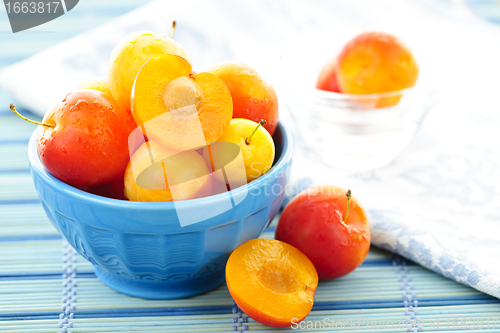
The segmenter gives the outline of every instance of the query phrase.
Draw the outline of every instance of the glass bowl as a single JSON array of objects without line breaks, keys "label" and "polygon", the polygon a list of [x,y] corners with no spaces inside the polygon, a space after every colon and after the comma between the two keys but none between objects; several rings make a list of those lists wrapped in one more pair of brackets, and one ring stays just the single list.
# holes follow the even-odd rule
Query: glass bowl
[{"label": "glass bowl", "polygon": [[[415,86],[408,89],[388,93],[368,95],[348,95],[316,89],[316,81],[323,66],[340,52],[341,48],[356,34],[345,34],[335,39],[313,35],[307,35],[284,44],[280,50],[273,78],[281,101],[289,111],[303,140],[311,150],[319,154],[324,162],[339,169],[354,171],[372,170],[387,165],[408,145],[419,128],[422,121],[430,109],[438,101],[438,87],[435,69],[431,67],[432,61],[427,61],[425,56],[419,57],[412,47],[404,42],[413,52],[419,64],[420,70],[419,77]],[[375,107],[380,98],[399,98],[399,103],[391,107]]]}]

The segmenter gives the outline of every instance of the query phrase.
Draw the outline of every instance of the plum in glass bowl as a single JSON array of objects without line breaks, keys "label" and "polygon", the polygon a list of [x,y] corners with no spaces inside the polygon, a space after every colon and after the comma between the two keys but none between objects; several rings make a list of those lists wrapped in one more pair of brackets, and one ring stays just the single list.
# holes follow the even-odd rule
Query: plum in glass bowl
[{"label": "plum in glass bowl", "polygon": [[[416,57],[420,70],[417,82],[413,87],[380,94],[348,94],[316,89],[316,84],[322,68],[338,54],[346,43],[355,35],[352,31],[327,36],[305,34],[283,45],[280,51],[274,75],[274,80],[282,101],[290,112],[301,137],[310,149],[317,153],[325,163],[340,169],[354,171],[370,170],[382,167],[391,162],[410,142],[419,128],[422,121],[428,112],[437,102],[439,92],[435,69],[431,57],[416,53]],[[385,106],[379,101],[397,101],[391,106]]]}]

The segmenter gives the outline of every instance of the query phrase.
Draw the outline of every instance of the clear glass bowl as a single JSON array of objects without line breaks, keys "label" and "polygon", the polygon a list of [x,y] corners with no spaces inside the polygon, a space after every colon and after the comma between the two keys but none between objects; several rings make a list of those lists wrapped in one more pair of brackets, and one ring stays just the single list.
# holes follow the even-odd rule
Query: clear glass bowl
[{"label": "clear glass bowl", "polygon": [[[317,78],[323,66],[338,53],[346,42],[355,35],[345,36],[332,42],[331,36],[327,39],[309,35],[285,44],[280,51],[274,75],[274,82],[280,97],[280,103],[285,104],[301,134],[301,139],[306,142],[309,148],[319,154],[324,162],[339,169],[354,171],[371,170],[387,165],[410,143],[425,116],[438,99],[438,86],[434,69],[414,52],[420,67],[420,73],[416,85],[412,88],[389,93],[369,95],[349,95],[315,89]],[[401,96],[398,104],[392,107],[374,108],[379,98],[387,98]]]}]

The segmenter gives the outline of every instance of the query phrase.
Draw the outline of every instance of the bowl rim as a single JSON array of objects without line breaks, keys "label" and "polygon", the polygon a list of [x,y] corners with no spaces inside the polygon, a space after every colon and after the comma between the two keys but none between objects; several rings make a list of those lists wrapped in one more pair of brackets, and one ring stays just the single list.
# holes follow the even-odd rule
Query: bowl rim
[{"label": "bowl rim", "polygon": [[109,198],[86,192],[77,188],[58,179],[48,172],[41,162],[37,147],[37,139],[39,128],[36,128],[30,138],[28,145],[28,156],[31,172],[36,174],[46,184],[67,196],[77,200],[83,200],[99,206],[114,207],[127,210],[166,210],[199,205],[226,199],[226,193],[231,193],[236,196],[246,190],[249,192],[254,189],[263,186],[279,175],[281,171],[288,163],[292,159],[294,148],[293,136],[289,128],[279,121],[277,127],[281,130],[283,137],[283,145],[282,154],[270,170],[266,174],[251,182],[228,192],[218,194],[206,197],[172,202],[145,202],[124,200]]}]

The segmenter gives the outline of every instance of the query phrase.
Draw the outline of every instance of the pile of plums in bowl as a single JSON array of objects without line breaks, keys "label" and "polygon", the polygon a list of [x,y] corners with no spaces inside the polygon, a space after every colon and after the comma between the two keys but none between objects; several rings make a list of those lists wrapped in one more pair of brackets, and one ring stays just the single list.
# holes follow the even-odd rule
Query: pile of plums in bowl
[{"label": "pile of plums in bowl", "polygon": [[33,134],[29,144],[29,158],[36,190],[49,219],[79,253],[93,264],[96,274],[109,286],[121,292],[139,297],[160,299],[186,297],[212,289],[224,282],[224,267],[231,251],[244,242],[260,235],[276,215],[282,203],[293,154],[292,134],[278,120],[278,102],[273,87],[252,68],[242,63],[222,63],[197,74],[192,70],[190,57],[181,45],[168,36],[147,32],[130,34],[116,46],[111,55],[108,77],[87,79],[55,104],[46,114]]}]

